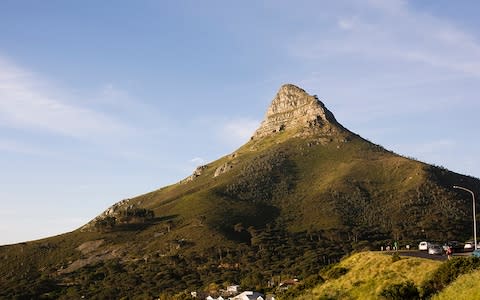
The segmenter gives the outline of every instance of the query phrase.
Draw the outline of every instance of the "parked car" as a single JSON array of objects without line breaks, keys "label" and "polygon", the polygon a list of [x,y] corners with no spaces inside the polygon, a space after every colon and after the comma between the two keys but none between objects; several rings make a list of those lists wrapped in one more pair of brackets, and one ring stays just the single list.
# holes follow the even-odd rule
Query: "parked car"
[{"label": "parked car", "polygon": [[477,257],[479,257],[480,259],[480,249],[476,249],[478,250],[474,250],[471,255]]},{"label": "parked car", "polygon": [[444,252],[443,248],[440,245],[436,244],[431,244],[428,248],[428,254],[433,255],[442,255]]},{"label": "parked car", "polygon": [[[467,241],[466,243],[465,241],[464,247],[464,251],[473,251],[475,249],[474,242],[475,241]],[[479,248],[477,244],[477,249]]]},{"label": "parked car", "polygon": [[455,253],[462,252],[464,249],[464,244],[457,241],[446,241],[442,247],[445,252],[449,246],[453,253]]},{"label": "parked car", "polygon": [[429,247],[429,243],[425,241],[423,241],[419,243],[418,249],[422,251],[427,251]]}]

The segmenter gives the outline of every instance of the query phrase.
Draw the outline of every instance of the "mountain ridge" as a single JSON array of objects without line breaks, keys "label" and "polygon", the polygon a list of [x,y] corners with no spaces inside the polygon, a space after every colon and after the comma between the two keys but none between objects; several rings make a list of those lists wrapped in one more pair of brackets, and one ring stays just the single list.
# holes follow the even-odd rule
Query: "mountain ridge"
[{"label": "mountain ridge", "polygon": [[[247,288],[264,287],[272,274],[306,277],[319,271],[324,265],[334,262],[347,253],[367,248],[374,249],[393,240],[408,244],[423,239],[468,239],[471,232],[469,217],[472,202],[468,196],[451,189],[453,184],[468,186],[476,192],[480,191],[480,180],[406,158],[372,143],[343,127],[321,101],[295,86],[287,84],[282,86],[269,107],[264,120],[248,142],[233,152],[197,168],[192,175],[177,183],[116,203],[80,229],[57,237],[0,248],[0,259],[4,257],[0,272],[0,298],[23,292],[29,298],[50,293],[56,297],[65,296],[70,292],[92,297],[100,294],[112,298],[140,296],[137,286],[141,285],[150,297],[157,297],[160,293],[171,296],[186,289],[205,289],[212,282],[237,282]],[[29,281],[37,284],[26,290]],[[115,285],[120,280],[123,286]]]},{"label": "mountain ridge", "polygon": [[[353,134],[343,127],[326,107],[316,96],[309,95],[306,91],[293,84],[288,83],[282,85],[268,107],[265,116],[260,125],[255,131],[249,141],[231,154],[224,157],[227,161],[216,168],[213,177],[216,177],[233,169],[235,165],[235,160],[242,148],[248,148],[248,151],[257,151],[257,145],[265,139],[278,139],[277,143],[286,139],[301,137],[299,138],[316,137],[308,144],[311,146],[315,144],[323,144],[337,140],[344,142],[348,142],[348,136]],[[102,218],[110,216],[115,216],[117,212],[130,205],[130,199],[124,199],[114,204],[88,223],[81,227],[81,230],[87,230],[91,229],[95,222]],[[207,169],[211,169],[211,165],[216,161],[208,164],[199,166],[194,170],[192,174],[175,184],[184,184],[194,180],[198,177],[206,173]]]},{"label": "mountain ridge", "polygon": [[312,96],[308,94],[302,89],[292,84],[283,84],[267,110],[265,117],[260,126],[255,132],[252,138],[254,139],[266,136],[286,130],[300,130],[300,135],[306,132],[312,134],[316,133],[333,134],[338,130],[346,130],[336,120],[334,116],[316,96]]}]

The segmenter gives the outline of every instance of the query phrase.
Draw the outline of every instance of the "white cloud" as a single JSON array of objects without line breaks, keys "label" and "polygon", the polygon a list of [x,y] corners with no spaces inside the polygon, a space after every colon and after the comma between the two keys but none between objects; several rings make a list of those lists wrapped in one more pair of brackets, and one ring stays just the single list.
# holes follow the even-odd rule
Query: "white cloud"
[{"label": "white cloud", "polygon": [[[100,88],[93,97],[89,99],[91,103],[95,105],[106,106],[110,110],[123,110],[128,111],[135,110],[144,109],[144,104],[133,100],[127,91],[112,83],[106,83],[100,87]],[[144,110],[150,109],[149,107]]]},{"label": "white cloud", "polygon": [[107,99],[113,99],[124,98],[128,98],[128,93],[124,91],[119,89],[111,83],[107,83],[109,84],[104,85],[102,89],[102,96]]},{"label": "white cloud", "polygon": [[87,138],[117,134],[128,131],[127,127],[110,116],[72,103],[68,96],[58,96],[62,93],[59,88],[45,82],[38,76],[18,66],[4,58],[0,57],[0,125],[8,127],[38,130],[74,137]]},{"label": "white cloud", "polygon": [[254,132],[260,125],[260,121],[256,120],[248,119],[237,119],[235,120],[231,120],[226,123],[222,128],[221,135],[222,140],[226,141],[226,142],[236,146],[240,145],[243,143],[247,142]]},{"label": "white cloud", "polygon": [[204,159],[199,157],[196,157],[192,159],[191,158],[190,162],[196,164],[196,165],[200,165],[205,163],[205,160]]},{"label": "white cloud", "polygon": [[[403,62],[420,63],[435,68],[451,71],[470,76],[480,76],[480,44],[474,36],[458,28],[453,24],[434,16],[412,10],[405,1],[389,1],[372,0],[365,2],[353,2],[354,6],[358,6],[353,16],[344,16],[338,19],[336,25],[340,31],[333,31],[329,34],[320,35],[316,32],[306,38],[302,37],[306,42],[292,43],[292,54],[298,57],[312,60],[334,56],[355,55],[375,61],[386,60],[394,64],[398,64]],[[333,11],[334,16],[339,11]]]},{"label": "white cloud", "polygon": [[340,18],[337,23],[340,29],[346,30],[350,30],[354,29],[355,25],[355,20],[352,16],[351,18]]}]

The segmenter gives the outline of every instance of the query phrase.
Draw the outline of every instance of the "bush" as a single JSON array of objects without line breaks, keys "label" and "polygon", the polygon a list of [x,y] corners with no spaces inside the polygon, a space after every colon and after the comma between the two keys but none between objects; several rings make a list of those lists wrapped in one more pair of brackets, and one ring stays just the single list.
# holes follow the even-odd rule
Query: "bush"
[{"label": "bush", "polygon": [[343,267],[335,266],[333,266],[325,272],[325,277],[328,279],[337,279],[344,275],[348,272],[348,269]]},{"label": "bush", "polygon": [[397,300],[420,299],[419,290],[415,287],[414,282],[408,281],[403,283],[390,285],[381,291],[380,296],[384,299],[393,300]]},{"label": "bush", "polygon": [[110,230],[114,227],[116,223],[116,219],[115,217],[107,216],[106,217],[99,219],[95,221],[94,226],[97,230],[102,231],[106,231]]},{"label": "bush", "polygon": [[288,299],[293,299],[299,296],[300,295],[305,294],[307,290],[313,288],[319,284],[323,283],[324,279],[318,274],[314,274],[307,277],[304,281],[297,285],[290,288],[283,292],[279,292],[277,295],[279,300]]},{"label": "bush", "polygon": [[397,261],[401,260],[401,259],[400,255],[396,252],[395,251],[392,255],[392,263],[396,262]]},{"label": "bush", "polygon": [[453,281],[459,276],[463,274],[469,273],[479,268],[480,268],[480,258],[474,257],[468,257],[464,258],[456,258],[447,261],[441,265],[421,287],[421,292],[422,298],[427,298],[436,293],[440,291]]},{"label": "bush", "polygon": [[324,282],[324,279],[318,274],[314,274],[309,276],[304,280],[303,285],[304,289],[307,289],[315,287],[315,286]]},{"label": "bush", "polygon": [[151,210],[143,208],[132,207],[128,207],[128,208],[119,212],[120,218],[120,222],[125,223],[142,223],[154,217],[154,212]]}]

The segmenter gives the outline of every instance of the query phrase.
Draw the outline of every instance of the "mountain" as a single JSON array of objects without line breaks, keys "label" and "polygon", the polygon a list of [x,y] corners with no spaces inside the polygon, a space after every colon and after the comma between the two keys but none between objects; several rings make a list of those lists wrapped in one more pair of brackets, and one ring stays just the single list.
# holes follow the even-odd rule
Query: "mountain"
[{"label": "mountain", "polygon": [[184,290],[218,290],[223,283],[239,283],[246,288],[268,289],[269,283],[293,276],[304,278],[316,274],[324,266],[355,250],[379,247],[397,239],[401,245],[417,243],[423,239],[443,241],[448,239],[463,240],[471,237],[471,196],[451,188],[455,183],[480,193],[480,180],[398,155],[366,140],[342,126],[318,98],[291,84],[281,86],[268,109],[264,120],[247,143],[232,153],[196,169],[192,175],[177,183],[131,199],[122,200],[76,231],[42,240],[0,247],[0,298],[77,298],[81,296],[92,298],[144,297],[148,299],[162,295],[171,299],[176,293],[180,299],[185,299]]}]

